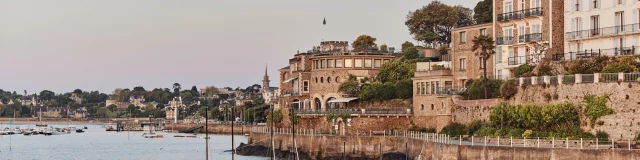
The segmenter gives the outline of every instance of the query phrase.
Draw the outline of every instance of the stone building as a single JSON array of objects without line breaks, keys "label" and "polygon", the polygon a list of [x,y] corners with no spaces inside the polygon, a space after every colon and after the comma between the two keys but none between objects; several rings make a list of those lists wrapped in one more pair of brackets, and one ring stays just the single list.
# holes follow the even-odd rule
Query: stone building
[{"label": "stone building", "polygon": [[355,76],[359,79],[367,77],[371,79],[375,79],[382,65],[392,60],[396,56],[389,53],[378,52],[366,53],[361,52],[357,53],[348,51],[348,42],[344,41],[325,41],[320,43],[320,50],[312,51],[305,53],[299,53],[289,60],[289,65],[279,70],[281,99],[281,105],[290,106],[300,110],[325,111],[323,110],[341,108],[337,102],[347,103],[356,99],[337,91],[339,85],[348,79],[349,75]]},{"label": "stone building", "polygon": [[640,3],[636,0],[614,0],[610,1],[600,0],[573,0],[564,3],[564,15],[565,44],[564,53],[560,56],[565,60],[572,60],[581,57],[586,57],[585,52],[586,54],[595,53],[610,56],[614,56],[634,54],[640,53],[636,48],[638,45],[638,38],[640,31],[638,23]]},{"label": "stone building", "polygon": [[[516,67],[529,61],[536,63],[545,55],[551,55],[551,53],[561,53],[564,49],[564,17],[565,9],[563,0],[493,0],[494,22],[494,28],[493,35],[495,35],[496,46],[495,61],[495,76],[502,79],[505,79],[514,77],[513,71]],[[542,56],[536,56],[534,46],[543,42],[548,42],[549,47]]]},{"label": "stone building", "polygon": [[173,100],[169,101],[169,106],[167,106],[165,107],[166,115],[165,119],[168,120],[169,120],[173,119],[176,124],[179,116],[178,114],[180,110],[186,107],[187,106],[183,104],[182,101],[181,97],[177,96],[179,97],[174,97]]},{"label": "stone building", "polygon": [[[416,71],[413,79],[413,120],[417,126],[429,128],[435,128],[439,130],[454,120],[454,113],[458,112],[462,112],[470,108],[460,108],[454,107],[461,97],[457,96],[459,92],[466,90],[468,80],[473,79],[481,79],[484,75],[484,67],[482,58],[475,54],[476,52],[472,51],[473,44],[471,40],[478,36],[485,35],[492,37],[493,24],[489,23],[455,28],[452,31],[452,39],[450,57],[450,61],[424,62],[420,62],[416,64]],[[486,67],[487,75],[491,75],[494,68],[493,59],[489,58]]]}]

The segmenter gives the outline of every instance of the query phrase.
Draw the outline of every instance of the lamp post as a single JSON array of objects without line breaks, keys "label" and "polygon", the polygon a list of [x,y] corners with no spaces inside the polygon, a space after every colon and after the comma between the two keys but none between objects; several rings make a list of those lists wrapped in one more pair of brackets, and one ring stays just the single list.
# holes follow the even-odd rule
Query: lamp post
[{"label": "lamp post", "polygon": [[275,104],[278,100],[279,97],[275,94],[273,94],[273,95],[270,102],[271,102],[271,108],[270,106],[271,114],[271,127],[270,134],[271,142],[270,140],[272,152],[271,160],[274,160],[275,158],[275,151],[273,138],[274,122],[274,110]]},{"label": "lamp post", "polygon": [[205,132],[206,148],[206,160],[209,160],[209,145],[208,128],[208,112],[209,114],[208,109],[210,107],[206,106],[205,105],[206,110],[205,115]]}]

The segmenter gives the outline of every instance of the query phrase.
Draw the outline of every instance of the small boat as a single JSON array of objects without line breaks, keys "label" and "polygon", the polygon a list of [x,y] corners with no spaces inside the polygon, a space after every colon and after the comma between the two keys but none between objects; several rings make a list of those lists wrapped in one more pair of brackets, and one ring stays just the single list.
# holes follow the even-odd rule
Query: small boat
[{"label": "small boat", "polygon": [[77,129],[76,132],[77,133],[83,133],[85,132],[81,129]]},{"label": "small boat", "polygon": [[174,137],[184,137],[186,136],[180,135],[174,135]]},{"label": "small boat", "polygon": [[25,136],[29,136],[33,133],[29,132],[24,132],[23,135]]},{"label": "small boat", "polygon": [[188,138],[197,138],[197,136],[185,136]]},{"label": "small boat", "polygon": [[38,127],[47,127],[48,125],[43,123],[39,123],[34,126]]},{"label": "small boat", "polygon": [[85,129],[85,130],[89,128],[86,126],[84,126],[83,129]]}]

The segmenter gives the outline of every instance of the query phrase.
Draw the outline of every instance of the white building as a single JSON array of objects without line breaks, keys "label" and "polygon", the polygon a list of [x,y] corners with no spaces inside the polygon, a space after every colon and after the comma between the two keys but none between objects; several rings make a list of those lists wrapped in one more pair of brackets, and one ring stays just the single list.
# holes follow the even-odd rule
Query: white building
[{"label": "white building", "polygon": [[640,34],[639,16],[640,2],[636,0],[567,0],[564,6],[565,12],[565,47],[563,56],[564,60],[572,60],[577,58],[600,54],[610,56],[614,56],[636,54],[640,53],[637,49],[638,43],[638,37]]}]

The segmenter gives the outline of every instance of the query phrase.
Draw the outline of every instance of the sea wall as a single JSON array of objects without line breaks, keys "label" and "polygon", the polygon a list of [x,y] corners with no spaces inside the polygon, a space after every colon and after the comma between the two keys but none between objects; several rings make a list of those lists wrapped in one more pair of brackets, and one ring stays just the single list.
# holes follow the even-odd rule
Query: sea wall
[{"label": "sea wall", "polygon": [[539,85],[523,87],[519,87],[518,93],[512,98],[510,103],[519,104],[531,104],[544,105],[552,103],[559,103],[568,102],[573,103],[576,108],[583,113],[584,110],[583,97],[588,94],[597,95],[609,95],[607,106],[614,110],[615,114],[604,116],[595,121],[601,121],[605,122],[601,125],[596,124],[593,129],[590,127],[588,118],[584,114],[580,114],[581,124],[581,128],[594,134],[596,130],[601,130],[609,133],[610,137],[619,140],[634,139],[640,132],[640,115],[635,112],[640,113],[640,83],[631,83],[623,82],[621,83],[598,83],[576,84],[549,85],[545,86]]},{"label": "sea wall", "polygon": [[[533,148],[511,147],[483,146],[473,146],[435,143],[422,140],[399,137],[338,136],[324,136],[296,135],[296,145],[299,152],[302,152],[313,159],[327,159],[333,157],[341,157],[345,154],[350,157],[356,157],[370,159],[375,159],[386,153],[399,153],[407,155],[409,159],[423,160],[438,159],[532,159],[549,160],[574,159],[578,157],[582,160],[603,160],[626,159],[636,159],[640,158],[640,151],[636,150],[606,150],[549,148]],[[294,151],[293,141],[291,135],[274,134],[274,149],[282,151]],[[253,145],[257,145],[266,147],[270,146],[270,135],[267,133],[260,133],[252,132],[249,138],[249,143]]]},{"label": "sea wall", "polygon": [[[212,134],[231,134],[231,125],[211,124],[209,124],[208,129],[209,133]],[[236,135],[243,135],[249,133],[250,129],[256,127],[263,127],[265,126],[244,125],[235,125],[233,129],[233,133]],[[184,130],[200,125],[198,124],[166,124],[164,127],[165,130],[178,130],[176,131]],[[205,133],[204,131],[204,127],[201,129],[199,129],[194,132],[198,133]]]}]

